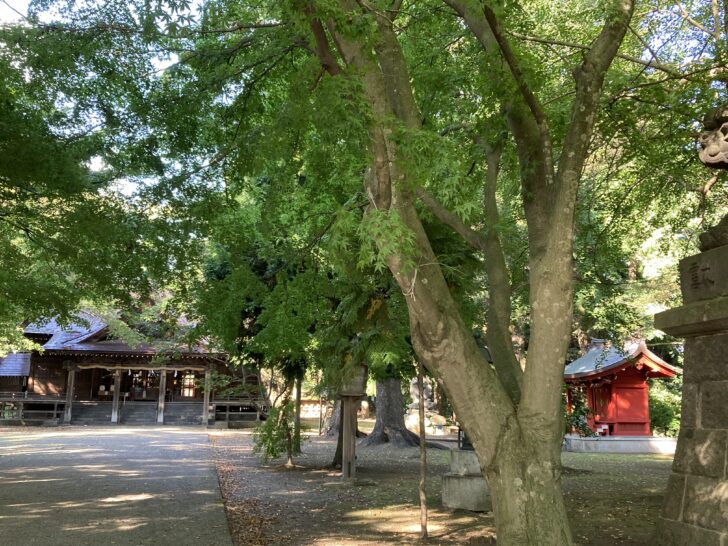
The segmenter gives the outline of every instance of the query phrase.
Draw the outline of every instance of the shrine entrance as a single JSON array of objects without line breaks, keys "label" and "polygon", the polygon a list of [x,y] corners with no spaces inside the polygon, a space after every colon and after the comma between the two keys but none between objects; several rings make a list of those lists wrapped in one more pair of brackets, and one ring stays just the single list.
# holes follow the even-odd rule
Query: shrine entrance
[{"label": "shrine entrance", "polygon": [[207,424],[210,416],[210,367],[203,365],[193,365],[187,364],[159,366],[132,367],[110,366],[106,364],[85,363],[67,366],[68,371],[66,397],[64,411],[64,422],[107,421],[113,423],[152,424]]}]

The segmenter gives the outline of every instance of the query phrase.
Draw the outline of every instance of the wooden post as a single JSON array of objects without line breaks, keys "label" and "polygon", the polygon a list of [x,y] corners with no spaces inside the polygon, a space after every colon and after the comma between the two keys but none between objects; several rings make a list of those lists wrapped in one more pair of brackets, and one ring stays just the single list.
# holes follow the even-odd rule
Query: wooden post
[{"label": "wooden post", "polygon": [[209,422],[210,389],[211,371],[208,366],[205,371],[204,391],[203,402],[202,423],[204,427],[208,426]]},{"label": "wooden post", "polygon": [[420,473],[419,490],[420,512],[421,539],[426,540],[428,537],[428,528],[427,530],[428,519],[426,499],[426,473],[427,469],[426,446],[425,413],[425,395],[423,373],[423,369],[421,364],[417,361],[416,365],[417,369],[418,403],[420,443],[419,447],[420,451]]},{"label": "wooden post", "polygon": [[111,422],[117,424],[118,424],[119,420],[119,404],[121,384],[121,370],[118,369],[114,371],[114,389],[112,401],[112,405]]},{"label": "wooden post", "polygon": [[295,384],[296,391],[295,402],[294,425],[293,452],[297,454],[301,454],[301,413],[302,393],[301,395],[302,387],[302,377],[297,377]]},{"label": "wooden post", "polygon": [[343,426],[342,435],[342,477],[346,479],[354,479],[356,472],[356,425],[355,398],[351,396],[342,396],[342,412],[341,417]]},{"label": "wooden post", "polygon": [[66,388],[66,399],[64,415],[64,421],[66,424],[70,424],[72,415],[72,404],[74,395],[75,385],[75,367],[71,366],[68,368],[68,372]]},{"label": "wooden post", "polygon": [[161,372],[159,383],[158,405],[157,412],[157,424],[164,424],[164,416],[166,397],[166,387],[167,371],[163,369]]}]

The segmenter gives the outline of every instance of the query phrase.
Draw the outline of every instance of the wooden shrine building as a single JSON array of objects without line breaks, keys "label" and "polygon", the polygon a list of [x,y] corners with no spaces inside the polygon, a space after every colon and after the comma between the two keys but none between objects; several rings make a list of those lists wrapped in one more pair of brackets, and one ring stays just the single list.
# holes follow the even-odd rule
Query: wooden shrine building
[{"label": "wooden shrine building", "polygon": [[585,355],[572,362],[565,368],[564,377],[568,386],[567,397],[567,405],[571,408],[574,388],[585,388],[586,402],[590,411],[587,422],[590,427],[596,434],[614,436],[651,436],[648,400],[648,378],[668,378],[676,376],[680,370],[668,364],[648,349],[643,340],[623,350],[607,346],[603,340],[595,340]]},{"label": "wooden shrine building", "polygon": [[[43,348],[40,352],[10,354],[0,360],[0,423],[11,424],[212,424],[227,425],[230,420],[259,420],[268,408],[254,387],[244,396],[217,398],[211,388],[212,371],[228,375],[227,354],[209,352],[202,348],[161,350],[152,345],[131,346],[111,336],[107,324],[92,315],[81,314],[84,324],[78,323],[61,326],[55,320],[25,326],[24,334]],[[259,383],[256,375],[248,375],[248,382]]]}]

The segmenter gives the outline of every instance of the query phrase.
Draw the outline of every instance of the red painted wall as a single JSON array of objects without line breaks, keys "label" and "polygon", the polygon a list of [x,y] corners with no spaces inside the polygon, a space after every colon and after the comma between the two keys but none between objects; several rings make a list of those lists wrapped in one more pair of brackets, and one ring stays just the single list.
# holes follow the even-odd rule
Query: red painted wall
[{"label": "red painted wall", "polygon": [[625,370],[617,373],[617,377],[611,382],[589,387],[587,399],[590,408],[594,416],[590,419],[589,424],[596,433],[599,429],[599,425],[607,425],[609,429],[609,435],[628,436],[651,436],[648,402],[648,386],[643,373],[634,367],[630,367]]}]

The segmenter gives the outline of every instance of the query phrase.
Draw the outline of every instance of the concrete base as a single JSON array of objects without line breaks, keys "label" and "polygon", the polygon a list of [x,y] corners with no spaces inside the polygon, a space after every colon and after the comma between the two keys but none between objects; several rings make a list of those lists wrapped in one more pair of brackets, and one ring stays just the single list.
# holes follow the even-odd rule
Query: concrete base
[{"label": "concrete base", "polygon": [[470,475],[481,477],[481,470],[477,456],[473,450],[462,450],[459,449],[451,451],[450,474],[462,476]]},{"label": "concrete base", "polygon": [[478,459],[473,450],[451,450],[451,459],[450,472],[444,475],[442,479],[442,503],[445,508],[467,510],[477,512],[484,512],[493,510],[489,490],[486,482],[482,476]]},{"label": "concrete base", "polygon": [[481,476],[445,474],[442,479],[442,503],[445,508],[454,509],[460,509],[478,512],[492,511],[492,505],[489,490],[485,481]]},{"label": "concrete base", "polygon": [[238,421],[211,421],[209,427],[217,429],[250,429],[254,428],[264,421],[240,420]]},{"label": "concrete base", "polygon": [[48,420],[18,419],[8,420],[0,419],[0,426],[45,426],[59,426],[59,419],[52,420]]},{"label": "concrete base", "polygon": [[624,436],[590,437],[567,436],[564,438],[565,451],[587,453],[650,453],[671,455],[675,453],[677,442],[676,438]]}]

